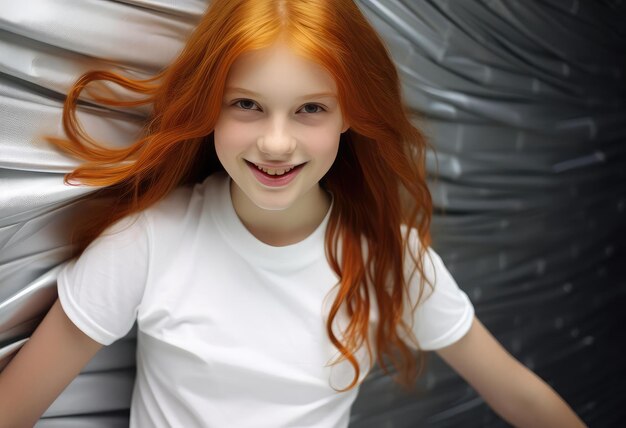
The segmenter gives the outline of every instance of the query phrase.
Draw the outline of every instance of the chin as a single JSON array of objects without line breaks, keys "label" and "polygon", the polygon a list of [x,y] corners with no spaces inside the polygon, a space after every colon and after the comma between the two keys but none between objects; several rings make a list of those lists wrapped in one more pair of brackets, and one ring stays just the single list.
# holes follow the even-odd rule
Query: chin
[{"label": "chin", "polygon": [[288,209],[291,205],[290,203],[286,203],[267,201],[260,201],[252,199],[253,204],[261,209],[269,211],[282,211]]}]

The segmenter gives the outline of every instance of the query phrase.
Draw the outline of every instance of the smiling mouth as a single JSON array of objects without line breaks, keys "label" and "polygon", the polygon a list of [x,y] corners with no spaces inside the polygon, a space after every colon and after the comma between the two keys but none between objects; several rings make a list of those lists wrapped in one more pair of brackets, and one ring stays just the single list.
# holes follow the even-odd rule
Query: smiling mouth
[{"label": "smiling mouth", "polygon": [[269,176],[280,176],[284,175],[297,168],[299,168],[305,164],[303,163],[298,165],[286,167],[281,167],[273,168],[261,166],[254,163],[246,160],[249,165],[256,168],[264,173]]}]

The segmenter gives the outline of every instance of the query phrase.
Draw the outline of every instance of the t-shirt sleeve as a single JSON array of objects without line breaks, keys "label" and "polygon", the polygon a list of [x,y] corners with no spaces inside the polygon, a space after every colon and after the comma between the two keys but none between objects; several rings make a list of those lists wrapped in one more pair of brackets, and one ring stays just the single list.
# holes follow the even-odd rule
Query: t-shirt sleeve
[{"label": "t-shirt sleeve", "polygon": [[104,345],[109,345],[129,332],[136,320],[138,308],[142,298],[148,275],[150,252],[150,244],[147,221],[143,212],[125,217],[109,227],[85,249],[78,259],[73,259],[62,267],[57,279],[58,298],[66,314],[75,325],[92,339]]},{"label": "t-shirt sleeve", "polygon": [[[441,258],[430,246],[425,253],[423,264],[425,276],[434,284],[434,289],[425,283],[423,294],[417,307],[411,315],[412,308],[409,308],[409,315],[405,315],[412,324],[412,330],[422,350],[435,350],[451,345],[463,337],[470,329],[474,316],[474,308],[466,293],[460,288],[444,264]],[[412,306],[417,299],[417,294],[420,279],[419,272],[415,272],[409,284]]]}]

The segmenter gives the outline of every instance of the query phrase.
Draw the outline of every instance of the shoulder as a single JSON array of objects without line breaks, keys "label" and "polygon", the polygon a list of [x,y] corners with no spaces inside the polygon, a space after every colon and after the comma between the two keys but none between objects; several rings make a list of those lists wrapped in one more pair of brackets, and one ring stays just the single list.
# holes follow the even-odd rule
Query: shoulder
[{"label": "shoulder", "polygon": [[223,186],[222,185],[227,178],[223,173],[215,173],[198,183],[179,186],[162,199],[150,207],[144,210],[144,214],[150,224],[157,223],[161,226],[172,226],[176,225],[180,226],[201,216],[203,211],[210,205],[206,202],[214,199]]},{"label": "shoulder", "polygon": [[[423,243],[418,230],[415,228],[410,228],[404,224],[400,225],[402,239],[405,244],[404,251],[405,263],[405,267],[411,271],[415,270],[417,266],[420,266],[423,270],[425,274],[434,270],[437,263],[442,261],[439,256],[430,246]],[[428,260],[428,264],[424,262]]]},{"label": "shoulder", "polygon": [[219,200],[218,196],[227,189],[228,175],[216,173],[211,175],[201,182],[177,187],[163,198],[137,215],[144,218],[145,232],[149,237],[151,248],[157,259],[170,256],[174,248],[183,248],[187,242],[199,233],[207,223],[206,218],[211,216],[211,211],[217,209],[217,204],[213,203]]},{"label": "shoulder", "polygon": [[410,228],[405,224],[400,224],[400,230],[402,238],[406,241],[408,249],[418,249],[420,245],[420,242],[418,230],[414,228]]},{"label": "shoulder", "polygon": [[417,229],[413,228],[409,229],[404,225],[401,226],[403,240],[405,238],[404,264],[405,274],[410,290],[411,301],[415,302],[419,301],[423,302],[429,299],[432,294],[456,293],[459,289],[458,284],[447,267],[443,259],[434,248],[422,240]]},{"label": "shoulder", "polygon": [[408,296],[405,319],[412,328],[421,350],[433,350],[447,346],[459,339],[470,329],[474,315],[474,308],[466,293],[462,290],[446,266],[441,256],[430,246],[422,243],[417,230],[409,230],[405,227],[403,231],[407,239],[407,251],[411,257],[406,256],[406,268],[410,276],[408,282]]}]

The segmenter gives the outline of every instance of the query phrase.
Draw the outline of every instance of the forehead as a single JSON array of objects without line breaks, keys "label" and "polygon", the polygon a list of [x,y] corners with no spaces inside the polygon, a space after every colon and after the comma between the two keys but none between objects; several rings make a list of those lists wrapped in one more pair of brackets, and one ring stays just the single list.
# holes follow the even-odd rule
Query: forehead
[{"label": "forehead", "polygon": [[226,88],[241,87],[266,95],[295,95],[313,92],[325,92],[336,93],[336,85],[331,75],[320,65],[294,53],[284,42],[278,42],[268,48],[244,53],[234,62],[229,71],[226,82]]}]

